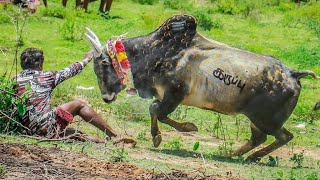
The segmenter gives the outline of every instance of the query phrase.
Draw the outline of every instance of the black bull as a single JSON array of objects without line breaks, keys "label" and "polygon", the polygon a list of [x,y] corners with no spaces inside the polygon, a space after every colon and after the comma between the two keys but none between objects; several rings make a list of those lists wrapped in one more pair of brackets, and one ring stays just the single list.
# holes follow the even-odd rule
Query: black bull
[{"label": "black bull", "polygon": [[[124,43],[129,60],[132,66],[132,73],[135,87],[138,91],[139,96],[143,98],[157,98],[150,106],[151,124],[151,130],[154,146],[159,146],[161,142],[161,134],[158,127],[157,121],[167,124],[182,132],[199,130],[194,124],[188,122],[180,123],[168,118],[168,114],[172,113],[179,104],[194,106],[226,114],[244,114],[251,120],[251,139],[243,146],[232,154],[236,156],[246,153],[266,141],[267,135],[273,135],[276,139],[273,143],[249,156],[250,161],[266,155],[290,141],[294,137],[283,125],[291,114],[297,103],[301,88],[299,79],[307,75],[320,79],[312,71],[296,71],[286,66],[278,60],[272,57],[262,55],[239,49],[233,48],[221,43],[207,39],[196,31],[197,23],[195,18],[189,15],[177,15],[168,19],[156,30],[148,35],[125,40]],[[114,101],[118,92],[124,88],[110,62],[110,58],[104,51],[100,51],[94,61],[94,70],[97,76],[103,100],[108,103]]]}]

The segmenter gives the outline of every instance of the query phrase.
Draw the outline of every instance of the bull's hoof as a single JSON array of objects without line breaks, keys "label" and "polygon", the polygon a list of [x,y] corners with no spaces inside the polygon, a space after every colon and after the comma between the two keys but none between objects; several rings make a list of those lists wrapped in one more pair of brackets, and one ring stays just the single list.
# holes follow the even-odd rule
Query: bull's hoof
[{"label": "bull's hoof", "polygon": [[178,131],[183,132],[189,132],[193,131],[198,132],[198,129],[196,125],[192,123],[188,122],[183,123],[181,124],[181,128],[177,129]]},{"label": "bull's hoof", "polygon": [[155,137],[153,137],[152,141],[153,139],[153,143],[154,147],[157,147],[155,148],[159,147],[160,143],[161,145],[162,139],[162,138],[160,134],[156,135]]}]

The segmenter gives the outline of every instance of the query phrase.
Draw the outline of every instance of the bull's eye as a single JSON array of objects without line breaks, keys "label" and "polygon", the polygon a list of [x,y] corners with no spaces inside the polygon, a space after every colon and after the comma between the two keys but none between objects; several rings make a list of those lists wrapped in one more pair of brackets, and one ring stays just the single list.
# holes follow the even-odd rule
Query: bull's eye
[{"label": "bull's eye", "polygon": [[109,63],[108,59],[104,59],[101,61],[102,65],[110,65],[110,61]]}]

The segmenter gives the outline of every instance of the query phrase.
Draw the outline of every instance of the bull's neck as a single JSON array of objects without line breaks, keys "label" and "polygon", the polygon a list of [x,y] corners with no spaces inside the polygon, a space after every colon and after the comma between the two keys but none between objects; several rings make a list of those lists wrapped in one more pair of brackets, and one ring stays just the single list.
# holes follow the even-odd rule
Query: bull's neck
[{"label": "bull's neck", "polygon": [[124,42],[124,44],[126,51],[126,53],[128,57],[128,59],[132,65],[133,65],[139,62],[140,59],[136,57],[142,52],[139,51],[143,51],[143,49],[142,47],[145,42],[146,44],[145,37],[146,36],[142,36],[140,37],[126,39]]}]

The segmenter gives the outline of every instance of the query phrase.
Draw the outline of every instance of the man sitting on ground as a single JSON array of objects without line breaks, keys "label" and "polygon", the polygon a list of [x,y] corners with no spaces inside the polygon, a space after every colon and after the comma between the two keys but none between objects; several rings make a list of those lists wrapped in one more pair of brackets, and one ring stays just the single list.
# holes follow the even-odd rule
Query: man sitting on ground
[{"label": "man sitting on ground", "polygon": [[[26,90],[26,86],[31,86],[31,91],[27,103],[28,109],[27,113],[21,118],[21,123],[29,129],[27,133],[31,135],[35,135],[44,136],[50,138],[54,138],[73,134],[79,131],[67,127],[72,121],[74,116],[79,115],[84,121],[88,122],[107,134],[110,138],[117,137],[117,141],[113,143],[125,142],[123,143],[129,143],[135,145],[136,142],[130,138],[120,138],[118,134],[108,124],[105,120],[98,115],[95,111],[80,100],[75,100],[61,105],[55,108],[51,109],[50,104],[51,94],[55,87],[64,81],[80,73],[85,66],[91,61],[93,53],[89,52],[81,62],[77,62],[60,71],[43,71],[43,64],[44,60],[43,51],[35,48],[27,48],[22,53],[20,58],[21,62],[22,72],[16,76],[16,80],[18,84],[16,88],[16,94],[20,96],[24,93],[28,93]],[[89,140],[100,143],[105,141],[98,138],[80,133],[83,134],[78,138],[81,140]]]}]

